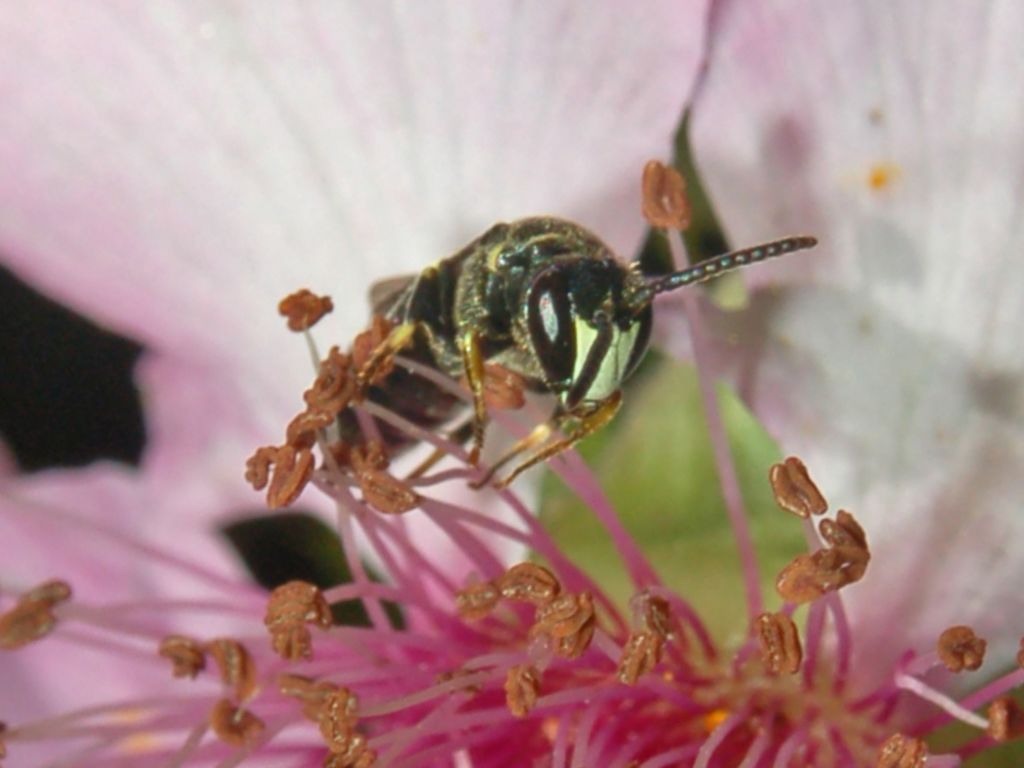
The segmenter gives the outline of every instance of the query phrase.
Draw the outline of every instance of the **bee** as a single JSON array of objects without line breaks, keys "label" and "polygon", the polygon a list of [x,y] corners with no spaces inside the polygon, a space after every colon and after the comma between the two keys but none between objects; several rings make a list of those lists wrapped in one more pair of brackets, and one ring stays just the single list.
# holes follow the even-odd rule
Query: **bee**
[{"label": "bee", "polygon": [[[509,223],[497,223],[461,250],[414,275],[386,280],[371,288],[372,311],[388,320],[393,328],[377,359],[397,353],[468,383],[473,405],[468,422],[452,433],[461,443],[472,439],[471,462],[476,463],[482,447],[487,416],[484,397],[485,363],[495,363],[520,377],[528,389],[554,395],[557,402],[551,417],[513,445],[491,468],[479,485],[490,481],[498,470],[518,458],[517,466],[497,486],[506,486],[525,470],[561,452],[610,422],[622,403],[621,386],[643,360],[651,339],[653,299],[659,294],[701,282],[752,263],[813,246],[814,237],[794,237],[726,253],[665,275],[645,274],[638,262],[624,264],[597,236],[578,224],[552,217],[532,217]],[[399,366],[369,392],[369,398],[422,427],[432,429],[452,420],[463,401],[423,377]],[[390,452],[408,446],[411,439],[389,424],[377,423]],[[358,427],[349,411],[341,432],[351,436]]]}]

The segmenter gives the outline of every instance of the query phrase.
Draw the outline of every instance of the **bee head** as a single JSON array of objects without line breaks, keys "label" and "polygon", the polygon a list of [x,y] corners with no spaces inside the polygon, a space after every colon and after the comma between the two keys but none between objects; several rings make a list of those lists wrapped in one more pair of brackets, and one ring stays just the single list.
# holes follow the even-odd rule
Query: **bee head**
[{"label": "bee head", "polygon": [[526,327],[534,355],[544,372],[546,384],[560,396],[563,407],[571,409],[583,402],[600,402],[608,398],[637,367],[648,347],[652,323],[652,303],[656,295],[701,282],[750,264],[814,246],[817,242],[814,237],[798,236],[770,242],[720,255],[666,275],[650,276],[625,266],[611,257],[584,258],[570,257],[556,259],[534,276],[525,298]]},{"label": "bee head", "polygon": [[534,276],[524,299],[525,324],[533,354],[543,371],[546,384],[559,395],[563,406],[570,409],[582,402],[599,402],[608,398],[635,369],[643,357],[649,342],[652,320],[650,301],[637,309],[627,299],[636,289],[630,284],[639,277],[615,259],[568,259],[557,260]]}]

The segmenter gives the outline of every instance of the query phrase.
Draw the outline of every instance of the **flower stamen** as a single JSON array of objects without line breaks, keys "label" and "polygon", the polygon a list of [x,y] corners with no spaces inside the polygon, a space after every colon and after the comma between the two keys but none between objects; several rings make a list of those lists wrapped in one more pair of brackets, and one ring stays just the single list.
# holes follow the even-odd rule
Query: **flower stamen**
[{"label": "flower stamen", "polygon": [[927,747],[923,741],[897,733],[885,741],[879,751],[876,768],[924,768],[928,758],[928,752]]},{"label": "flower stamen", "polygon": [[507,707],[516,718],[524,718],[536,705],[540,687],[540,673],[535,667],[528,665],[512,666],[508,671],[504,685]]},{"label": "flower stamen", "polygon": [[272,648],[283,658],[289,660],[311,659],[312,655],[312,639],[307,624],[312,624],[327,629],[332,623],[331,609],[321,591],[315,585],[297,580],[282,585],[274,589],[269,599],[264,622],[271,636]]},{"label": "flower stamen", "polygon": [[319,721],[321,711],[327,700],[328,696],[338,691],[338,686],[328,681],[319,680],[292,673],[282,673],[277,678],[277,686],[282,695],[298,699],[302,703],[303,713],[308,719],[314,722]]},{"label": "flower stamen", "polygon": [[238,747],[253,743],[265,729],[265,725],[262,720],[251,712],[235,704],[231,700],[224,698],[217,701],[209,715],[209,724],[216,735],[228,745]]},{"label": "flower stamen", "polygon": [[840,510],[835,521],[825,519],[818,525],[821,536],[829,546],[813,553],[798,556],[781,571],[776,582],[777,590],[784,600],[798,604],[807,603],[858,581],[865,575],[870,555],[864,531],[849,512]]},{"label": "flower stamen", "polygon": [[685,182],[679,171],[656,160],[651,160],[644,166],[641,185],[641,206],[643,216],[652,227],[676,230],[684,230],[689,226],[691,211],[686,192]]},{"label": "flower stamen", "polygon": [[530,603],[538,607],[550,604],[560,594],[561,586],[557,578],[545,567],[529,562],[524,562],[512,566],[497,581],[498,590],[504,599]]},{"label": "flower stamen", "polygon": [[596,622],[592,598],[588,592],[562,594],[537,610],[535,621],[529,632],[530,639],[546,638],[551,640],[556,654],[568,659],[575,659],[582,655],[589,645],[594,633]]},{"label": "flower stamen", "polygon": [[420,505],[421,497],[406,483],[388,472],[389,461],[382,444],[373,440],[366,446],[356,446],[352,448],[349,455],[352,469],[365,501],[379,511],[388,514],[401,514],[409,511]]},{"label": "flower stamen", "polygon": [[231,638],[216,638],[206,644],[205,650],[213,659],[220,673],[222,682],[227,686],[233,689],[233,696],[238,701],[244,701],[254,692],[256,683],[255,674],[255,667],[251,654],[241,642]]},{"label": "flower stamen", "polygon": [[754,624],[762,659],[771,674],[795,674],[799,671],[803,655],[798,630],[791,617],[783,613],[763,613],[756,618]]},{"label": "flower stamen", "polygon": [[169,635],[162,640],[159,646],[158,655],[171,661],[173,666],[172,674],[175,678],[186,677],[193,679],[205,668],[206,662],[204,650],[198,640],[184,636],[176,635]]},{"label": "flower stamen", "polygon": [[287,507],[297,499],[311,479],[314,468],[314,457],[308,448],[296,448],[290,444],[277,447],[267,446],[259,448],[247,461],[245,478],[256,491],[268,488],[266,496],[268,507],[272,509]]},{"label": "flower stamen", "polygon": [[358,701],[357,697],[345,687],[339,687],[325,695],[319,711],[318,723],[321,734],[334,758],[324,764],[340,767],[371,766],[375,760],[375,754],[368,749],[365,737],[356,730]]},{"label": "flower stamen", "polygon": [[790,456],[782,463],[775,464],[770,468],[769,477],[777,504],[783,509],[805,519],[811,516],[824,513],[828,507],[827,501],[811,478],[805,465],[799,458]]},{"label": "flower stamen", "polygon": [[670,634],[670,609],[667,601],[644,590],[634,595],[630,601],[633,613],[633,621],[634,627],[627,639],[620,656],[617,673],[619,681],[628,685],[635,685],[638,679],[652,670],[661,660],[664,645]]},{"label": "flower stamen", "polygon": [[47,636],[56,627],[57,619],[52,608],[70,599],[72,593],[69,584],[60,580],[50,580],[39,585],[20,596],[14,606],[0,615],[0,650],[15,650]]},{"label": "flower stamen", "polygon": [[987,731],[992,738],[999,742],[1003,742],[1024,736],[1024,712],[1014,699],[1004,696],[993,701],[988,710],[989,725]]},{"label": "flower stamen", "polygon": [[287,319],[288,328],[295,332],[302,332],[307,331],[325,315],[333,310],[333,304],[329,296],[318,296],[307,289],[301,289],[282,299],[278,305],[278,313]]},{"label": "flower stamen", "polygon": [[327,357],[319,362],[317,376],[310,388],[302,394],[309,410],[335,417],[350,403],[356,393],[355,374],[350,357],[340,352],[339,347],[333,346],[329,351]]},{"label": "flower stamen", "polygon": [[455,602],[458,613],[463,619],[471,621],[481,619],[490,614],[502,595],[495,584],[491,581],[472,583],[456,593]]},{"label": "flower stamen", "polygon": [[964,670],[975,671],[980,668],[983,662],[987,644],[985,640],[977,636],[971,627],[964,625],[957,625],[944,630],[938,639],[936,650],[939,659],[950,672],[958,673]]}]

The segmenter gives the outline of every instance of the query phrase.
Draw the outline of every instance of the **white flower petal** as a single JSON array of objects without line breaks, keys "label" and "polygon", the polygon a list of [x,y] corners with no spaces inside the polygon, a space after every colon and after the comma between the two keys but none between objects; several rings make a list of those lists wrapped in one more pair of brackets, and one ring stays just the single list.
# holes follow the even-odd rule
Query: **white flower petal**
[{"label": "white flower petal", "polygon": [[614,4],[576,3],[552,10],[549,4],[468,6],[447,4],[281,3],[263,7],[167,1],[116,9],[45,2],[0,15],[5,44],[0,56],[0,82],[7,106],[0,120],[0,157],[6,180],[0,187],[0,248],[15,267],[61,298],[154,345],[195,356],[200,348],[228,364],[240,345],[250,354],[267,332],[278,330],[272,306],[283,293],[302,284],[339,295],[341,327],[351,334],[365,318],[364,293],[373,278],[417,269],[456,248],[498,219],[546,212],[582,219],[623,250],[633,249],[643,227],[635,204],[638,170],[646,157],[665,153],[696,67],[701,40],[700,5],[684,11],[665,1],[635,12]]},{"label": "white flower petal", "polygon": [[[936,5],[925,0],[879,0],[825,5],[799,0],[721,3],[712,15],[712,59],[695,104],[692,141],[714,203],[736,244],[806,230],[823,240],[818,251],[760,271],[755,280],[806,281],[806,286],[761,291],[746,318],[732,320],[748,329],[740,386],[781,435],[785,449],[802,455],[831,499],[852,509],[864,523],[875,555],[866,581],[848,591],[858,620],[884,628],[898,621],[901,636],[925,650],[949,624],[968,623],[995,639],[997,655],[1015,646],[1024,594],[1019,587],[1021,563],[1012,543],[1024,535],[1024,360],[1019,336],[1024,319],[1024,232],[1018,220],[1024,196],[1024,106],[1019,85],[1024,77],[1024,7],[1014,2]],[[877,631],[878,648],[863,648],[881,663],[902,650]]]},{"label": "white flower petal", "polygon": [[[364,295],[374,279],[416,270],[461,246],[496,220],[544,212],[580,219],[628,255],[644,228],[638,212],[638,174],[646,158],[665,155],[696,71],[704,34],[705,3],[649,2],[641,11],[611,2],[491,4],[345,2],[238,4],[158,2],[101,6],[47,2],[0,12],[0,89],[6,105],[0,114],[0,258],[52,295],[136,338],[198,378],[184,388],[222,387],[213,397],[252,423],[241,438],[251,444],[276,440],[312,376],[304,343],[286,332],[274,306],[281,296],[302,285],[333,296],[338,309],[317,329],[320,339],[345,345],[369,317]],[[179,392],[160,393],[161,379],[151,378],[146,397],[183,405]]]}]

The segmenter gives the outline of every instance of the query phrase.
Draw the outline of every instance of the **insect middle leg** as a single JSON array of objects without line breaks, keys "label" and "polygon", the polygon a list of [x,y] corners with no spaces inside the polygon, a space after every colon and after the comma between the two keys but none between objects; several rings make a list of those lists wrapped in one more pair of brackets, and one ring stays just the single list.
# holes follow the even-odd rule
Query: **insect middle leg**
[{"label": "insect middle leg", "polygon": [[[525,455],[508,476],[494,483],[496,488],[505,488],[526,470],[570,448],[584,438],[597,431],[610,422],[620,408],[622,400],[621,391],[617,391],[594,407],[583,411],[579,408],[555,415],[548,421],[537,426],[526,436],[518,441],[491,467],[482,479],[470,485],[476,489],[490,483],[500,469],[519,456]],[[557,429],[565,434],[559,439],[548,442]]]},{"label": "insect middle leg", "polygon": [[[405,480],[412,480],[422,476],[444,458],[449,455],[449,451],[439,446],[406,476]],[[471,416],[446,434],[446,439],[458,445],[463,445],[473,436],[475,416]]]}]

